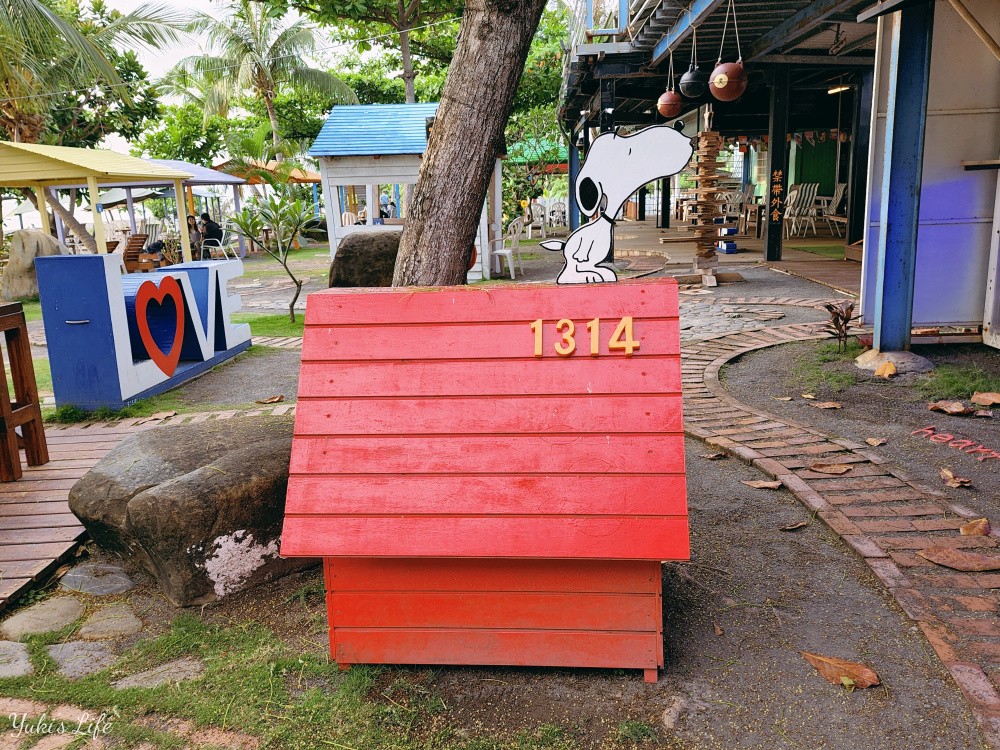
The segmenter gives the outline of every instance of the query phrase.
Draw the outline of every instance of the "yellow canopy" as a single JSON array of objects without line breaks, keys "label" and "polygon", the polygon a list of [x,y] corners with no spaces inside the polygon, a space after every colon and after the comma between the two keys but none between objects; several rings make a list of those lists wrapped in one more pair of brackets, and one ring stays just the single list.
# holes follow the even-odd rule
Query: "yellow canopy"
[{"label": "yellow canopy", "polygon": [[[186,227],[186,210],[180,197],[183,192],[182,181],[193,177],[189,173],[111,151],[7,142],[0,142],[0,187],[33,189],[37,197],[43,231],[49,232],[47,188],[85,183],[93,200],[99,195],[99,183],[139,182],[160,179],[173,183],[178,199],[178,214],[181,229]],[[103,252],[106,245],[106,235],[100,215],[94,212],[94,237],[98,252]],[[181,231],[181,242],[184,260],[192,260],[189,235],[188,231]]]},{"label": "yellow canopy", "polygon": [[150,180],[160,178],[170,181],[192,178],[190,174],[171,168],[153,164],[138,158],[106,150],[86,149],[47,145],[0,142],[0,186],[11,187],[29,187],[62,185],[84,182],[89,178],[95,178],[98,183]]}]

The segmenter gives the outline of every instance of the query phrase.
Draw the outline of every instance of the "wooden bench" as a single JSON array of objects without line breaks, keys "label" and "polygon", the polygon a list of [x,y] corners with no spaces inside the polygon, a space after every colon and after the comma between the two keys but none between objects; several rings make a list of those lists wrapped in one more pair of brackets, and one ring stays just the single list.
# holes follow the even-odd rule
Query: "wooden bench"
[{"label": "wooden bench", "polygon": [[124,262],[127,272],[131,273],[138,272],[147,272],[152,270],[157,267],[156,263],[149,260],[143,260],[142,258],[144,247],[149,235],[143,234],[133,234],[127,239],[123,254]]},{"label": "wooden bench", "polygon": [[35,466],[47,463],[49,459],[33,365],[23,309],[21,303],[0,304],[0,329],[4,333],[11,374],[14,396],[12,401],[6,376],[0,394],[0,479],[3,483],[20,479],[22,475],[17,428],[21,427],[28,466]]}]

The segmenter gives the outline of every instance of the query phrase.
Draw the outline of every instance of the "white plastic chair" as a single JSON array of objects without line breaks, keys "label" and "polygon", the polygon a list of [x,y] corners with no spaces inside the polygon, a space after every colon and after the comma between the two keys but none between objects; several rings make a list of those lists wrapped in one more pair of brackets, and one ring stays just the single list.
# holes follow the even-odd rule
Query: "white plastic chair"
[{"label": "white plastic chair", "polygon": [[344,227],[348,227],[356,225],[358,222],[358,215],[352,212],[348,211],[342,213],[341,218],[341,225]]},{"label": "white plastic chair", "polygon": [[524,226],[524,218],[517,218],[509,224],[506,234],[491,241],[491,249],[490,256],[497,274],[502,273],[501,258],[506,259],[509,272],[512,280],[515,280],[515,271],[514,254],[517,258],[517,266],[523,277],[524,271],[520,253],[519,242]]},{"label": "white plastic chair", "polygon": [[540,229],[542,239],[547,238],[546,227],[545,209],[543,205],[538,203],[532,203],[528,206],[530,223],[527,224],[527,238],[532,240],[532,230],[536,228]]},{"label": "white plastic chair", "polygon": [[[231,232],[227,227],[223,232],[222,241],[218,240],[207,238],[202,241],[202,252],[208,251],[211,258],[216,258],[220,252],[223,259],[228,259],[231,248]],[[238,257],[235,251],[232,251],[234,258]]]}]

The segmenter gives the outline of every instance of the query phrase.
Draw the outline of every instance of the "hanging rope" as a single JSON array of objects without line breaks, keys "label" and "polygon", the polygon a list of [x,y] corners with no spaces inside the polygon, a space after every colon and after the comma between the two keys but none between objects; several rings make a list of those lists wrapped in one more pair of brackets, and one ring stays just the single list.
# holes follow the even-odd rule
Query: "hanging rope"
[{"label": "hanging rope", "polygon": [[727,7],[726,15],[725,19],[717,64],[722,62],[726,35],[729,23],[730,13],[732,14],[733,23],[738,55],[738,62],[742,62],[742,56],[735,5],[735,0],[729,0]]},{"label": "hanging rope", "polygon": [[671,49],[670,54],[668,72],[668,85],[667,90],[674,91],[675,83],[674,61],[673,52]]}]

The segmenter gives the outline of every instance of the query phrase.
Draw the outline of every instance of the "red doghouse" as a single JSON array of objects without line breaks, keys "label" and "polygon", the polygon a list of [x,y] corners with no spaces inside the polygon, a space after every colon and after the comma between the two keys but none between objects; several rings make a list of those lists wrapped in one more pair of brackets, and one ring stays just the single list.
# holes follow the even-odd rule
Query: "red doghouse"
[{"label": "red doghouse", "polygon": [[689,538],[685,487],[677,287],[672,281],[563,286],[532,285],[430,289],[330,290],[309,295],[290,477],[281,554],[324,558],[332,656],[343,667],[356,663],[461,664],[637,668],[653,681],[663,663],[661,561],[689,559]]}]

